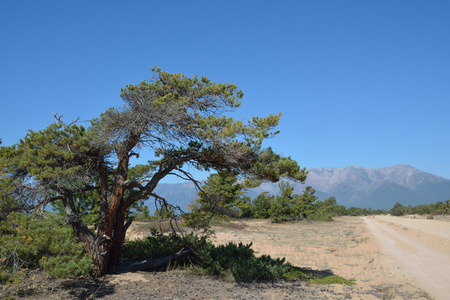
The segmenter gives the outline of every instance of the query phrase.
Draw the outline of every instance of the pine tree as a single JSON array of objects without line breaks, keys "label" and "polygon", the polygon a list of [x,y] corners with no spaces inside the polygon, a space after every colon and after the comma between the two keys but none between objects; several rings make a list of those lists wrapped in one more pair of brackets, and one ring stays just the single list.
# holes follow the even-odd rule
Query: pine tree
[{"label": "pine tree", "polygon": [[[26,137],[14,146],[1,148],[0,153],[1,180],[0,185],[10,187],[6,192],[2,192],[2,207],[13,201],[24,209],[34,209],[55,201],[61,200],[68,221],[77,236],[85,245],[86,252],[92,257],[94,267],[91,275],[96,277],[104,275],[119,262],[119,256],[127,228],[132,220],[127,218],[128,210],[137,202],[152,196],[167,206],[167,200],[154,192],[160,180],[171,174],[198,184],[188,169],[193,168],[200,170],[214,170],[244,179],[278,181],[281,176],[302,182],[306,179],[307,171],[290,158],[279,156],[270,149],[262,149],[262,141],[278,134],[274,129],[279,122],[281,115],[270,115],[264,118],[253,117],[251,121],[245,122],[228,117],[226,113],[239,107],[243,94],[235,85],[211,82],[208,78],[195,76],[191,78],[180,74],[173,74],[154,68],[154,78],[135,85],[127,85],[122,91],[123,107],[109,109],[86,128],[77,124],[64,124],[59,117],[58,122],[38,132],[30,131]],[[94,232],[83,219],[83,207],[93,200],[99,208],[98,227]],[[131,176],[130,161],[131,156],[139,157],[139,151],[149,151],[156,159],[141,167],[138,176]],[[86,203],[77,205],[77,199]]]}]

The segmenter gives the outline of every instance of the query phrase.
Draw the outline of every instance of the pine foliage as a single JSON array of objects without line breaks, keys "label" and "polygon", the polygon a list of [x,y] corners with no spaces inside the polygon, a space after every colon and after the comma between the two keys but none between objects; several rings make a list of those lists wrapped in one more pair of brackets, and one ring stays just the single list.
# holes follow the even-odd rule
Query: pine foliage
[{"label": "pine foliage", "polygon": [[0,226],[0,268],[3,273],[12,275],[24,268],[42,268],[52,276],[57,278],[75,276],[86,274],[92,269],[92,262],[89,256],[85,255],[84,250],[84,244],[79,242],[73,232],[70,226],[61,224],[62,220],[53,214],[48,213],[43,216],[22,214],[20,213],[11,213],[5,221]]}]

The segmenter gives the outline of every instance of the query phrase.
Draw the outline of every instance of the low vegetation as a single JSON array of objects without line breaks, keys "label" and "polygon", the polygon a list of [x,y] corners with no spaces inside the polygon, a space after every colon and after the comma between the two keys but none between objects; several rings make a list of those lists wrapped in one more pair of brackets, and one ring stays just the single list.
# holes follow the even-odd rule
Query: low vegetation
[{"label": "low vegetation", "polygon": [[400,216],[408,214],[413,214],[428,215],[428,219],[433,219],[433,216],[438,215],[450,215],[450,200],[446,200],[445,202],[439,202],[432,204],[423,204],[415,206],[410,206],[412,205],[405,206],[398,202],[397,202],[389,212],[391,214],[395,216]]},{"label": "low vegetation", "polygon": [[[333,283],[352,284],[353,281],[337,276],[328,276],[317,274],[310,270],[294,266],[287,262],[282,258],[273,258],[267,255],[256,256],[251,244],[231,243],[215,246],[210,240],[211,231],[181,235],[173,232],[164,233],[152,228],[150,236],[141,239],[125,242],[121,256],[122,262],[131,263],[150,258],[155,259],[162,258],[184,249],[190,250],[189,255],[182,260],[173,260],[162,269],[184,268],[196,274],[219,276],[227,280],[238,282],[249,282],[259,280],[269,281],[286,280],[301,280],[313,283]],[[26,214],[12,213],[1,225],[0,242],[2,246],[0,254],[0,283],[5,284],[13,284],[21,281],[21,276],[26,269],[42,269],[52,277],[59,278],[86,275],[92,270],[91,258],[84,253],[83,244],[77,240],[70,227],[61,223],[62,219],[57,214],[49,213],[39,216],[31,216]]]},{"label": "low vegetation", "polygon": [[220,174],[212,174],[202,187],[202,191],[198,193],[199,197],[189,206],[189,213],[183,216],[187,226],[198,228],[206,228],[213,219],[244,218],[270,219],[278,223],[282,222],[302,220],[319,221],[332,221],[333,217],[346,215],[353,216],[377,214],[387,214],[386,210],[376,210],[352,207],[348,208],[338,204],[335,197],[330,197],[322,201],[318,200],[314,190],[311,186],[307,186],[302,194],[294,194],[294,189],[288,182],[282,181],[278,183],[279,191],[279,195],[271,195],[267,192],[262,193],[252,200],[248,197],[243,195],[245,189],[254,185],[254,183],[242,182],[238,182],[236,177],[225,176]]},{"label": "low vegetation", "polygon": [[33,269],[41,268],[47,272],[50,276],[57,278],[76,276],[88,273],[92,268],[92,260],[84,252],[84,244],[77,240],[70,226],[62,224],[62,220],[57,215],[49,213],[33,216],[25,214],[15,213],[11,213],[4,222],[0,223],[0,282],[4,283],[20,281],[20,270],[27,268]]},{"label": "low vegetation", "polygon": [[[249,282],[261,280],[301,280],[317,284],[328,284],[333,283],[352,284],[353,280],[331,275],[325,275],[306,269],[292,265],[283,258],[273,258],[267,255],[256,256],[251,244],[231,243],[224,245],[213,245],[209,239],[211,232],[206,230],[203,235],[191,233],[184,235],[174,234],[168,227],[165,233],[152,229],[150,236],[137,240],[125,242],[120,260],[130,263],[150,258],[161,258],[185,249],[191,249],[189,256],[182,260],[174,260],[162,267],[165,269],[182,268],[196,274],[221,276],[223,279],[238,282]],[[42,269],[50,276],[56,278],[69,277],[87,274],[92,270],[92,261],[84,252],[83,244],[77,240],[71,229],[59,214],[46,212],[45,214],[29,214],[11,213],[0,225],[0,283],[5,284],[13,284],[21,281],[21,277],[26,269]],[[450,199],[445,202],[414,206],[406,206],[396,203],[389,213],[418,213],[427,214],[431,217],[437,214],[448,214]],[[276,210],[266,203],[276,202],[278,197],[264,194],[249,202],[247,217],[270,218]],[[307,188],[303,195],[291,196],[288,185],[284,185],[285,190],[279,197],[292,200],[296,198],[313,205],[309,215],[317,212],[324,203],[330,213],[336,213],[334,201],[315,201],[314,190]],[[147,210],[140,208],[135,213],[141,215],[142,220],[171,217],[172,212],[162,208],[150,217]],[[286,221],[296,219],[291,216]],[[352,210],[341,210],[347,213]],[[254,207],[262,208],[257,211]]]},{"label": "low vegetation", "polygon": [[293,266],[282,258],[272,258],[268,255],[256,256],[251,243],[245,245],[241,243],[238,244],[231,242],[225,245],[214,246],[209,240],[207,235],[199,235],[191,233],[183,237],[174,233],[164,234],[152,229],[151,235],[145,238],[126,242],[123,248],[122,259],[130,261],[137,261],[151,257],[154,259],[162,258],[177,252],[181,249],[191,249],[190,256],[181,261],[173,262],[170,268],[187,268],[193,273],[207,275],[215,275],[220,276],[225,279],[237,282],[246,282],[258,280],[272,281],[281,280],[303,280],[312,283],[330,283],[353,284],[353,280],[346,279],[338,276],[315,275],[313,271]]}]

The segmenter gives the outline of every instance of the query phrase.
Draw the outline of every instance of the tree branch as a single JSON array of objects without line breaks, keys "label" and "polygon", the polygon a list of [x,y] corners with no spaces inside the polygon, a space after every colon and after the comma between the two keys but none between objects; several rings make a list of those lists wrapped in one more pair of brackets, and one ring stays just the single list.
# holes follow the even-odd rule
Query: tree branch
[{"label": "tree branch", "polygon": [[77,119],[68,124],[64,123],[62,120],[63,115],[62,113],[59,117],[57,114],[58,113],[52,113],[54,117],[58,122],[59,123],[65,126],[69,127],[74,124],[76,123],[83,122],[88,122],[86,121],[79,121],[80,117],[77,117]]},{"label": "tree branch", "polygon": [[124,225],[123,230],[123,240],[122,238],[123,242],[125,239],[126,233],[128,229],[132,223],[134,219],[134,217],[132,217],[128,219]]},{"label": "tree branch", "polygon": [[148,259],[138,262],[131,264],[128,268],[128,270],[133,271],[139,271],[153,269],[167,265],[171,260],[189,260],[188,255],[191,254],[195,254],[195,252],[191,249],[181,249],[180,251],[174,254],[171,254],[165,257],[158,259]]},{"label": "tree branch", "polygon": [[193,182],[197,188],[197,189],[203,193],[204,193],[202,188],[200,186],[200,181],[197,180],[193,178],[193,176],[188,172],[179,168],[176,168],[174,169],[184,174],[187,178],[185,178],[181,176],[178,174],[174,173],[170,173],[170,174],[175,175],[180,178],[185,180],[189,180]]},{"label": "tree branch", "polygon": [[127,181],[124,184],[124,189],[129,190],[127,189],[138,188],[140,190],[146,189],[144,188],[146,187],[142,186],[142,183],[147,182],[149,182],[149,180],[141,180],[137,182]]}]

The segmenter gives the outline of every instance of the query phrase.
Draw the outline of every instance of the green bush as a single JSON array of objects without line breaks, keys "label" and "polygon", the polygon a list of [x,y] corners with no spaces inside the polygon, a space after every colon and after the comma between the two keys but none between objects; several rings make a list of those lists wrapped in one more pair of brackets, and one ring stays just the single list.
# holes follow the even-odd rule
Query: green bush
[{"label": "green bush", "polygon": [[121,255],[122,259],[134,261],[152,258],[156,259],[164,257],[177,252],[183,248],[200,249],[210,242],[207,241],[208,237],[208,231],[205,231],[205,235],[200,235],[192,233],[188,234],[184,238],[172,233],[164,234],[152,227],[150,236],[140,239],[125,242],[122,248]]},{"label": "green bush", "polygon": [[21,282],[21,276],[22,271],[16,272],[11,272],[11,270],[4,266],[0,266],[0,283],[8,284],[13,283],[17,283]]},{"label": "green bush", "polygon": [[321,210],[319,210],[309,216],[308,215],[308,220],[315,221],[333,221],[333,216],[331,213]]},{"label": "green bush", "polygon": [[202,210],[202,206],[197,200],[189,205],[189,208],[187,208],[191,211],[182,215],[183,223],[183,225],[194,229],[194,230],[205,229],[209,228],[212,220],[212,214],[209,213],[203,209]]},{"label": "green bush", "polygon": [[397,202],[392,209],[391,207],[390,213],[394,216],[402,216],[406,214],[406,207],[401,204],[402,203]]},{"label": "green bush", "polygon": [[203,262],[203,267],[207,270],[209,274],[218,275],[225,274],[227,270],[232,270],[238,260],[249,260],[254,256],[254,252],[251,248],[251,244],[247,245],[244,245],[241,243],[237,245],[231,242],[226,245],[222,245],[216,246],[210,245],[204,249],[200,249],[199,252],[202,258]]},{"label": "green bush", "polygon": [[45,217],[38,215],[31,215],[16,213],[12,213],[8,217],[0,226],[0,243],[2,246],[0,254],[0,263],[3,268],[3,272],[13,274],[19,269],[24,267],[33,268],[41,267],[52,276],[57,278],[82,275],[88,273],[92,268],[91,258],[84,254],[84,244],[78,241],[69,225],[62,225],[62,222],[53,214],[47,213]]},{"label": "green bush", "polygon": [[[52,255],[49,257],[45,255],[39,260],[39,264],[47,273],[56,278],[62,278],[66,277],[77,276],[89,273],[92,269],[92,259],[88,256],[83,254],[84,252],[83,245],[79,246],[75,246],[72,241],[63,244],[61,249],[57,255]],[[76,247],[71,249],[68,247],[72,247],[74,246]]]}]

